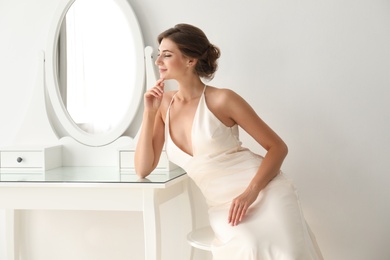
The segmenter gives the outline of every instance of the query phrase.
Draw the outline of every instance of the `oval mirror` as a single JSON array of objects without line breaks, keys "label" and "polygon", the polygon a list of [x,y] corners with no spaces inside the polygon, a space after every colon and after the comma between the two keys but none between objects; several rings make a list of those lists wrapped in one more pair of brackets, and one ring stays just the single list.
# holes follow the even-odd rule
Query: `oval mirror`
[{"label": "oval mirror", "polygon": [[144,88],[145,74],[142,35],[134,13],[126,0],[77,0],[75,1],[65,1],[65,7],[59,9],[56,19],[56,25],[49,37],[49,42],[46,62],[47,66],[48,90],[50,99],[57,118],[66,132],[78,141],[87,145],[98,146],[107,144],[115,140],[125,132],[134,118],[142,98]]}]

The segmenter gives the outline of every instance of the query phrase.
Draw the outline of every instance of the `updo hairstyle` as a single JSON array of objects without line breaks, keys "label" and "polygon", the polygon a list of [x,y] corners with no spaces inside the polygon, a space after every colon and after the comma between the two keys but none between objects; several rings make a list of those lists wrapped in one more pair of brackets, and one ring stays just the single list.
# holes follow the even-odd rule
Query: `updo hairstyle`
[{"label": "updo hairstyle", "polygon": [[175,43],[178,47],[182,54],[190,58],[194,58],[198,60],[195,68],[195,72],[201,77],[210,80],[213,78],[218,66],[217,60],[220,56],[220,52],[219,48],[210,43],[205,34],[202,30],[194,26],[187,24],[178,24],[173,27],[161,33],[158,37],[158,43],[161,44],[161,41],[165,38],[169,39]]}]

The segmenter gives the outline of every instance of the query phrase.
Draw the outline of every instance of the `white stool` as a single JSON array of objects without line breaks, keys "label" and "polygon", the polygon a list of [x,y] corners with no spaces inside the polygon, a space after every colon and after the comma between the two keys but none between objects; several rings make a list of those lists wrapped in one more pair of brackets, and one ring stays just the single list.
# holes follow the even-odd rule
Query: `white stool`
[{"label": "white stool", "polygon": [[210,226],[206,227],[205,227],[194,230],[187,235],[187,240],[188,242],[192,247],[207,251],[211,251],[211,246],[214,239],[214,233]]}]

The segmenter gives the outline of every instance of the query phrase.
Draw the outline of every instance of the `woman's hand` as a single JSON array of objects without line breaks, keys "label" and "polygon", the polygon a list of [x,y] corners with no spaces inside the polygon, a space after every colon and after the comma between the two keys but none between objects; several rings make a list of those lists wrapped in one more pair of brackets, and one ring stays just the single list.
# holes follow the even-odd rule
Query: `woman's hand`
[{"label": "woman's hand", "polygon": [[157,111],[160,107],[164,91],[164,79],[162,78],[156,82],[155,86],[148,90],[144,95],[144,105],[146,110],[153,110]]},{"label": "woman's hand", "polygon": [[229,212],[228,223],[232,225],[232,226],[236,226],[237,225],[242,221],[246,214],[248,209],[257,198],[259,193],[256,191],[251,189],[247,189],[246,191],[239,196],[235,198],[232,202]]}]

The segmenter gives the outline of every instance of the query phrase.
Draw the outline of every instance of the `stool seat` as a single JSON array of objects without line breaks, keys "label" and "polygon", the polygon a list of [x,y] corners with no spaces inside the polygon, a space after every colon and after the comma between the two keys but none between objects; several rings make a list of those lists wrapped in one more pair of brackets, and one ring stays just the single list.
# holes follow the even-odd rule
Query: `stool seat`
[{"label": "stool seat", "polygon": [[206,226],[208,227],[205,227],[194,230],[187,235],[187,240],[189,244],[193,247],[203,250],[207,251],[211,251],[211,246],[214,239],[214,233],[210,226]]}]

